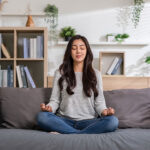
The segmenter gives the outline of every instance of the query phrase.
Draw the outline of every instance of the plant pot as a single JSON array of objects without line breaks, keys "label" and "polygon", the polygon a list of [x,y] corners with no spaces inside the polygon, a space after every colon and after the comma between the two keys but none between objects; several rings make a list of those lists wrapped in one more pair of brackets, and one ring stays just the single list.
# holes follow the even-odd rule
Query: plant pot
[{"label": "plant pot", "polygon": [[65,41],[69,41],[72,37],[65,37]]}]

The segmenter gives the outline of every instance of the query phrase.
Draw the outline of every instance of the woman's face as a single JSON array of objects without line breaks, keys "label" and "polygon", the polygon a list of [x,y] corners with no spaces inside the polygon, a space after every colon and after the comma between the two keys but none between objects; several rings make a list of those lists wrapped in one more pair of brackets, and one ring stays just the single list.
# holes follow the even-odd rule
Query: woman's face
[{"label": "woman's face", "polygon": [[79,63],[84,62],[84,60],[86,56],[87,51],[85,43],[80,39],[76,39],[78,40],[74,40],[72,44],[71,53],[71,57],[72,55],[73,60],[75,63]]}]

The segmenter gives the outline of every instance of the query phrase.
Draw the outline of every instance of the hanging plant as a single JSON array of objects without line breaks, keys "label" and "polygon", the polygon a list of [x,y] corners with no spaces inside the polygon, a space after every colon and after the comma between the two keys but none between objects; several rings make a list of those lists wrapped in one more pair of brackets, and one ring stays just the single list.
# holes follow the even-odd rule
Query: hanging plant
[{"label": "hanging plant", "polygon": [[46,18],[45,17],[45,21],[49,24],[50,35],[50,39],[56,41],[58,37],[56,30],[58,23],[58,9],[55,5],[47,4],[47,5],[44,10]]},{"label": "hanging plant", "polygon": [[58,17],[58,9],[55,5],[51,5],[49,4],[45,7],[44,11],[48,17],[49,16]]},{"label": "hanging plant", "polygon": [[134,0],[134,4],[132,14],[132,21],[134,25],[135,29],[138,25],[140,20],[141,12],[143,11],[144,5],[144,0]]}]

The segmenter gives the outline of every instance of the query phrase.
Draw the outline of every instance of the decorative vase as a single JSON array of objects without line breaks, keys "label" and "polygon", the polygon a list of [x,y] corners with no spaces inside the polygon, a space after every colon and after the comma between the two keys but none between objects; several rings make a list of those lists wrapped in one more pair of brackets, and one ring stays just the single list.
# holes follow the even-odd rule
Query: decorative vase
[{"label": "decorative vase", "polygon": [[31,15],[28,15],[28,19],[26,23],[26,27],[34,27],[35,26]]}]

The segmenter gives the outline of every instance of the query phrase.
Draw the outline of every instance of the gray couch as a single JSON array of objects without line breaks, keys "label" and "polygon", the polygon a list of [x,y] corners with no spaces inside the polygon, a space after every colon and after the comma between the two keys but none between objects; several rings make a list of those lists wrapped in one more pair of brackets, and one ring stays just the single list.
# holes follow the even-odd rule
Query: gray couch
[{"label": "gray couch", "polygon": [[122,90],[104,91],[104,95],[106,100],[107,106],[111,106],[115,108],[117,116],[119,120],[119,128],[114,132],[107,133],[101,134],[68,134],[62,134],[56,135],[43,131],[37,126],[36,122],[36,118],[37,114],[40,110],[40,103],[47,103],[49,100],[51,92],[51,88],[37,88],[33,89],[27,88],[23,89],[15,88],[0,88],[0,118],[1,122],[0,137],[0,150],[64,150],[123,150],[150,150],[150,89],[128,90]]}]

